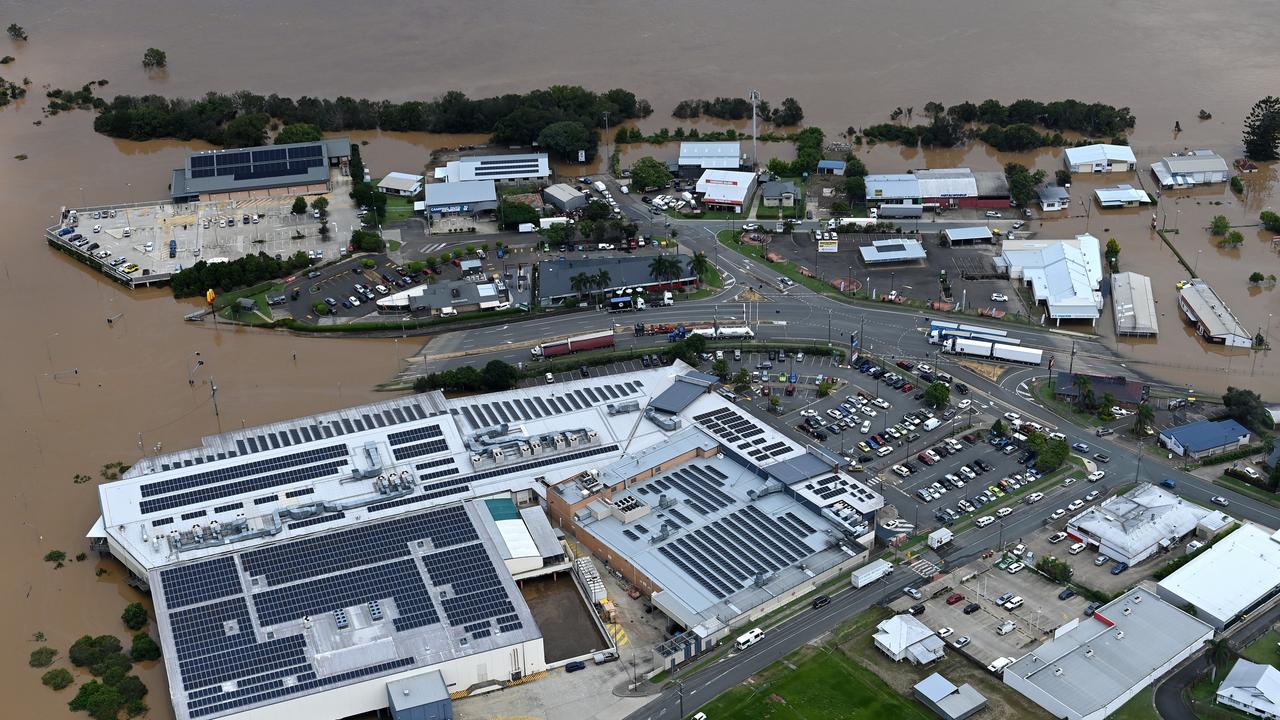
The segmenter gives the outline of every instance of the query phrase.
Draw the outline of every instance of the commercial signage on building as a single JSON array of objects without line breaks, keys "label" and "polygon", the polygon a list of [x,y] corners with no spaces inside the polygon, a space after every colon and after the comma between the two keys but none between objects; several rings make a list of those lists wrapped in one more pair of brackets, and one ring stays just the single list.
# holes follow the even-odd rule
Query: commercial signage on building
[{"label": "commercial signage on building", "polygon": [[834,253],[838,252],[838,240],[819,240],[817,244],[817,250],[821,253]]}]

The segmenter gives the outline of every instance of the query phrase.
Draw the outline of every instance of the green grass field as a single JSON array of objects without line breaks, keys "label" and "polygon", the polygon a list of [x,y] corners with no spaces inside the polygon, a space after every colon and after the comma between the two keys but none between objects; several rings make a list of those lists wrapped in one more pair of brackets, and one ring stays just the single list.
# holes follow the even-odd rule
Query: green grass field
[{"label": "green grass field", "polygon": [[1136,695],[1110,716],[1109,720],[1159,720],[1159,716],[1153,707],[1153,698],[1154,690],[1151,686]]},{"label": "green grass field", "polygon": [[732,689],[702,708],[708,717],[718,720],[733,718],[791,720],[839,719],[852,720],[927,720],[933,717],[920,706],[901,696],[874,674],[837,650],[829,651],[807,647],[790,654],[783,662],[772,665],[754,678],[756,682]]},{"label": "green grass field", "polygon": [[384,223],[389,223],[409,218],[413,216],[413,198],[393,195],[387,195],[386,214]]},{"label": "green grass field", "polygon": [[1248,646],[1239,654],[1243,657],[1256,663],[1280,666],[1280,646],[1276,645],[1280,642],[1280,633],[1274,630],[1264,634]]}]

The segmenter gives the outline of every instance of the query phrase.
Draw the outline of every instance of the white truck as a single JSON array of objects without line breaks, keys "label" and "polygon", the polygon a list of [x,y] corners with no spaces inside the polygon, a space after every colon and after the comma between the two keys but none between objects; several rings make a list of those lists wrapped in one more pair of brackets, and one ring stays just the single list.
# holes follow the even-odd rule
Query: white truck
[{"label": "white truck", "polygon": [[676,303],[674,303],[673,293],[670,291],[663,291],[661,300],[655,301],[655,306],[672,306]]},{"label": "white truck", "polygon": [[602,193],[606,191],[606,185],[601,181],[596,181],[591,185],[595,190]]},{"label": "white truck", "polygon": [[853,588],[861,588],[891,574],[894,570],[893,564],[885,560],[877,560],[855,569],[851,573],[851,582]]},{"label": "white truck", "polygon": [[927,536],[927,543],[930,548],[935,550],[949,543],[955,537],[950,529],[943,527],[931,533]]}]

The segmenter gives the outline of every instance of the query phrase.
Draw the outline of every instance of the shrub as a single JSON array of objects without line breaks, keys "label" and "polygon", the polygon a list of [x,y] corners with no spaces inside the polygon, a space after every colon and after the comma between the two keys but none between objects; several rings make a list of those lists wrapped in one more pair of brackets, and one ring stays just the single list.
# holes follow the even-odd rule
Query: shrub
[{"label": "shrub", "polygon": [[113,688],[93,680],[81,686],[76,696],[67,704],[72,711],[85,711],[96,720],[115,720],[125,703],[119,692]]},{"label": "shrub", "polygon": [[79,667],[91,667],[100,662],[109,654],[121,652],[122,647],[118,638],[108,635],[94,637],[86,635],[78,639],[71,647],[68,653],[69,658],[73,664]]},{"label": "shrub", "polygon": [[133,636],[130,654],[131,658],[135,661],[146,661],[159,659],[161,655],[161,650],[159,645],[153,640],[149,634],[144,633],[138,633]]},{"label": "shrub", "polygon": [[145,626],[149,619],[148,613],[145,607],[140,603],[135,602],[127,605],[122,614],[121,619],[128,628],[132,630],[138,630]]},{"label": "shrub", "polygon": [[31,652],[29,662],[30,667],[47,667],[51,665],[57,654],[56,650],[47,646],[43,646]]},{"label": "shrub", "polygon": [[70,672],[64,668],[57,668],[48,671],[42,675],[41,682],[54,690],[60,690],[65,688],[72,684],[73,678]]},{"label": "shrub", "polygon": [[60,550],[51,550],[45,554],[43,561],[59,563],[66,560],[66,553]]}]

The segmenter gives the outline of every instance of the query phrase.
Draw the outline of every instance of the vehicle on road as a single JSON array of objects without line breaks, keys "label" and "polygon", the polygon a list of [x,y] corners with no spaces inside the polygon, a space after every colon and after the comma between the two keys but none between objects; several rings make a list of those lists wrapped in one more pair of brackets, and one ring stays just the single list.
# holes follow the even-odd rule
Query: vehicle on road
[{"label": "vehicle on road", "polygon": [[1105,471],[1097,470],[1087,476],[1089,483],[1095,483],[1104,478],[1106,474]]},{"label": "vehicle on road", "polygon": [[1077,442],[1072,444],[1072,449],[1078,452],[1083,453],[1088,453],[1090,449],[1089,445],[1081,442]]},{"label": "vehicle on road", "polygon": [[1100,491],[1095,490],[1090,492],[1085,496],[1084,501],[1087,502],[1091,502],[1101,495]]},{"label": "vehicle on road", "polygon": [[818,609],[831,603],[831,598],[826,595],[820,595],[812,601],[811,606],[814,609]]},{"label": "vehicle on road", "polygon": [[1067,507],[1068,511],[1074,511],[1084,506],[1084,501],[1079,499],[1078,499],[1071,502]]},{"label": "vehicle on road", "polygon": [[736,650],[741,651],[760,641],[764,636],[764,631],[759,628],[754,628],[737,637],[735,644]]},{"label": "vehicle on road", "polygon": [[989,299],[993,302],[1007,302],[1008,298],[1006,294],[1000,293],[992,293]]},{"label": "vehicle on road", "polygon": [[1221,496],[1214,496],[1210,499],[1212,503],[1220,506],[1225,507],[1229,505],[1229,501],[1225,497]]}]

